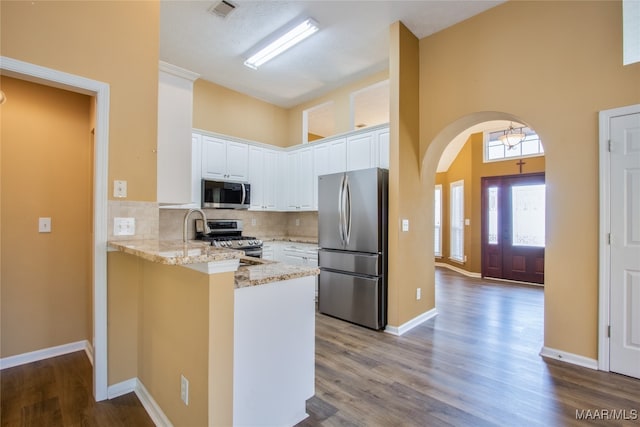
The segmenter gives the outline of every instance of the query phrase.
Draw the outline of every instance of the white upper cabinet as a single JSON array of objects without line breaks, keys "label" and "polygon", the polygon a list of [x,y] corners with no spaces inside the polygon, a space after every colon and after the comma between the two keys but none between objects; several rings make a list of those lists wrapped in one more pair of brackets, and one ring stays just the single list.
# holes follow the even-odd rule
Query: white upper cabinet
[{"label": "white upper cabinet", "polygon": [[347,138],[347,170],[351,171],[354,170],[365,169],[377,166],[378,160],[378,153],[376,135],[374,132],[367,132],[348,137]]},{"label": "white upper cabinet", "polygon": [[378,160],[377,167],[385,169],[389,169],[389,128],[387,127],[377,131],[378,149]]},{"label": "white upper cabinet", "polygon": [[287,193],[287,198],[286,209],[292,211],[309,210],[313,210],[313,198],[314,190],[313,181],[314,177],[313,172],[313,153],[311,148],[307,147],[301,149],[297,149],[286,153],[286,169],[287,173],[286,178],[287,183],[286,187]]},{"label": "white upper cabinet", "polygon": [[318,176],[346,171],[346,137],[317,144],[313,148],[313,170],[314,168],[313,189],[314,192],[313,201],[314,210],[318,208]]},{"label": "white upper cabinet", "polygon": [[193,72],[160,61],[158,87],[157,167],[157,201],[161,204],[192,204],[192,146],[191,142],[193,95],[193,81],[199,77]]},{"label": "white upper cabinet", "polygon": [[276,210],[278,206],[277,202],[278,186],[279,182],[278,153],[277,151],[261,147],[253,146],[249,146],[249,181],[251,185],[251,204],[250,209],[255,210]]},{"label": "white upper cabinet", "polygon": [[214,179],[245,182],[248,180],[248,145],[244,143],[235,142],[209,136],[202,136],[202,177],[208,179]]}]

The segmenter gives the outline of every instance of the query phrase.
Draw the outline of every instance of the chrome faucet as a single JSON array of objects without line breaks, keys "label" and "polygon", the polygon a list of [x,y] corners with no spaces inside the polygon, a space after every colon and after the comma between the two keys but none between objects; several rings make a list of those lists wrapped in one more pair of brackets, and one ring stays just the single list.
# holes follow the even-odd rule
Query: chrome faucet
[{"label": "chrome faucet", "polygon": [[193,212],[199,212],[202,218],[204,225],[204,233],[206,234],[211,233],[207,223],[207,219],[205,214],[202,209],[195,208],[193,209],[189,209],[185,215],[184,219],[183,228],[183,242],[187,243],[188,225],[188,220],[190,216]]}]

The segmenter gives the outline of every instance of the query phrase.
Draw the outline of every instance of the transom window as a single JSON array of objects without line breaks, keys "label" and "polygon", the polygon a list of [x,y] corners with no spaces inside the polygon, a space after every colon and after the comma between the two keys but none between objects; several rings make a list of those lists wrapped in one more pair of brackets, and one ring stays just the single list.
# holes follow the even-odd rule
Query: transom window
[{"label": "transom window", "polygon": [[504,134],[505,129],[489,132],[484,132],[484,162],[489,162],[515,158],[531,157],[544,155],[544,151],[542,143],[537,133],[528,127],[513,128],[527,135],[522,142],[511,148],[504,145],[498,138]]}]

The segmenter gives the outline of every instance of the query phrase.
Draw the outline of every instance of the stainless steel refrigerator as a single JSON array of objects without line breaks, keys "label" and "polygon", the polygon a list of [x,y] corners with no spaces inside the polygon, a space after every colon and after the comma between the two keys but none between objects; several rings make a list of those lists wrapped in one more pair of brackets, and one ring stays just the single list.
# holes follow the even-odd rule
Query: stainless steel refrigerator
[{"label": "stainless steel refrigerator", "polygon": [[320,269],[318,302],[319,312],[376,330],[385,328],[387,317],[387,227],[388,170],[373,168],[369,169],[319,176],[318,181],[318,189],[319,265]]}]

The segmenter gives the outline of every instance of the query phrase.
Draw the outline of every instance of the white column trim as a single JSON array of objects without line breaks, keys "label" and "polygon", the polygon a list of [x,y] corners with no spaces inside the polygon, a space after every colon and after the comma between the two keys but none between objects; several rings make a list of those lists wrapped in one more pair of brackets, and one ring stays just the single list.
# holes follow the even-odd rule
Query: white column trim
[{"label": "white column trim", "polygon": [[106,83],[21,61],[0,55],[0,68],[2,74],[46,85],[94,96],[96,101],[94,164],[94,201],[93,210],[94,235],[93,296],[94,328],[93,332],[94,384],[94,397],[98,402],[107,398],[107,289],[106,266],[107,224],[108,155],[109,129],[110,86]]}]

